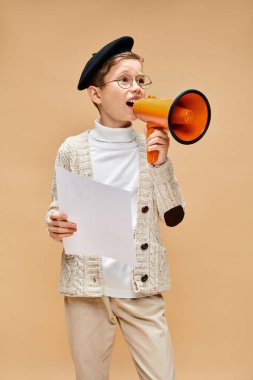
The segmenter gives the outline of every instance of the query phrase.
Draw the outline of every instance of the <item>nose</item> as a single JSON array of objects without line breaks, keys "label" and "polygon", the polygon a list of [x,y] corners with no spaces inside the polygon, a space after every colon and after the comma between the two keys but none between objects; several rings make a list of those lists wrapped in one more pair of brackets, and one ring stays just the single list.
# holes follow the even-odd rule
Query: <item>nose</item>
[{"label": "nose", "polygon": [[145,90],[137,83],[135,79],[133,79],[133,83],[130,89],[132,90],[130,91],[136,92],[134,91],[145,92]]}]

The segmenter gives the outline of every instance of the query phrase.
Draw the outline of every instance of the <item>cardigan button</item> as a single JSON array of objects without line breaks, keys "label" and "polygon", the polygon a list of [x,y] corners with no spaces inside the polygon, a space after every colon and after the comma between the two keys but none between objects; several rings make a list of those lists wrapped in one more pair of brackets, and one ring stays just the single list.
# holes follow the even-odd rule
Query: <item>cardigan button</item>
[{"label": "cardigan button", "polygon": [[146,274],[142,276],[141,279],[142,282],[146,282],[148,279],[148,275]]},{"label": "cardigan button", "polygon": [[144,213],[147,213],[149,209],[149,207],[148,206],[144,206],[142,209],[143,214]]},{"label": "cardigan button", "polygon": [[148,244],[146,243],[145,243],[141,245],[141,249],[144,250],[146,250],[148,248]]}]

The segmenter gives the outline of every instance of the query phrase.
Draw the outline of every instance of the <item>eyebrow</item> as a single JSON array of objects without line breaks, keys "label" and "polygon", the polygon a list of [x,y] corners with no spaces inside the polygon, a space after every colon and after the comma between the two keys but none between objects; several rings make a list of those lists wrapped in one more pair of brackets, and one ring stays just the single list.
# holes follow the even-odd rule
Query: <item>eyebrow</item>
[{"label": "eyebrow", "polygon": [[[126,74],[131,75],[129,70],[126,69],[122,71],[117,74],[118,75]],[[136,75],[145,75],[143,73],[139,73]]]}]

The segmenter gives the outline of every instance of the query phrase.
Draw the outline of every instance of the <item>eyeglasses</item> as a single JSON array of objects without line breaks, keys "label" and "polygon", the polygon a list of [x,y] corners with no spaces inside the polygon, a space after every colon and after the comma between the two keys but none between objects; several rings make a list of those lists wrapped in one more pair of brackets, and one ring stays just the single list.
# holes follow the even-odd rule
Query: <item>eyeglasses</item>
[{"label": "eyeglasses", "polygon": [[144,75],[139,75],[133,78],[129,75],[127,74],[121,75],[118,79],[107,82],[102,85],[103,86],[109,83],[116,82],[117,82],[120,87],[124,89],[127,89],[133,86],[133,81],[135,80],[138,85],[139,86],[143,89],[148,89],[152,83],[151,79],[148,76]]}]

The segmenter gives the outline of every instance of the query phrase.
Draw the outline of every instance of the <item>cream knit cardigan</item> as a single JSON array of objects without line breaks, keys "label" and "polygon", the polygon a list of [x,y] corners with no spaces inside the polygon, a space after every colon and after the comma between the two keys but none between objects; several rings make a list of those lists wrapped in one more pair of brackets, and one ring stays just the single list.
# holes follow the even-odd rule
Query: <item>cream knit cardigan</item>
[{"label": "cream knit cardigan", "polygon": [[[138,147],[139,177],[137,199],[137,221],[134,233],[137,263],[132,272],[132,286],[134,292],[149,295],[160,293],[170,288],[170,278],[168,268],[166,250],[162,244],[158,221],[160,217],[167,225],[174,226],[182,220],[184,215],[184,201],[177,181],[174,175],[171,161],[168,158],[162,166],[154,167],[146,162],[146,146],[144,134],[135,132]],[[63,248],[59,292],[65,295],[76,296],[99,297],[103,295],[103,273],[101,257],[75,255],[67,254]],[[68,137],[59,148],[56,159],[55,165],[62,167],[72,172],[92,179],[93,174],[90,156],[88,137],[89,129],[79,135]],[[57,193],[55,175],[54,175],[52,187],[52,202],[49,207],[46,218],[53,212],[58,211]]]}]

